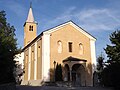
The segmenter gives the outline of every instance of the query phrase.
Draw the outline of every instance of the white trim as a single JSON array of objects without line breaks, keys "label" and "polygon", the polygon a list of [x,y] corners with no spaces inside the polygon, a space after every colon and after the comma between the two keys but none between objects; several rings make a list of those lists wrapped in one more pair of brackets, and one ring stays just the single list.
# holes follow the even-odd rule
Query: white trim
[{"label": "white trim", "polygon": [[42,39],[40,38],[42,37],[38,38],[36,42],[38,42],[38,41]]},{"label": "white trim", "polygon": [[71,25],[83,34],[87,36],[89,38],[94,40],[95,41],[97,40],[92,36],[83,30],[81,29],[83,28],[78,27],[78,26],[71,22],[70,21],[70,25]]},{"label": "white trim", "polygon": [[51,33],[56,31],[59,30],[59,29],[64,27],[64,26],[69,24],[75,28],[83,34],[87,36],[89,38],[94,40],[95,41],[97,40],[92,36],[86,32],[81,28],[75,24],[71,21],[70,21],[66,23],[65,23],[54,28],[48,30],[43,33]]},{"label": "white trim", "polygon": [[42,36],[42,81],[44,78],[44,36]]},{"label": "white trim", "polygon": [[35,42],[35,49],[34,47],[35,51],[34,50],[35,54],[35,57],[34,60],[35,58],[34,63],[34,80],[36,80],[37,74],[37,42]]},{"label": "white trim", "polygon": [[43,33],[42,40],[42,77],[44,81],[50,81],[49,71],[50,69],[50,34],[47,33]]},{"label": "white trim", "polygon": [[95,46],[95,41],[91,39],[90,42],[91,54],[91,58],[92,68],[92,72],[93,74],[96,68],[96,59]]},{"label": "white trim", "polygon": [[68,22],[66,23],[65,23],[55,27],[55,28],[50,29],[46,31],[43,32],[46,33],[51,33],[56,31],[60,29],[60,28],[64,28],[62,27],[66,25],[70,23]]},{"label": "white trim", "polygon": [[28,82],[30,80],[31,70],[31,48],[30,46],[28,50],[29,52],[29,56],[28,69]]},{"label": "white trim", "polygon": [[44,52],[44,39],[43,41],[44,37],[42,35],[42,81],[44,78],[44,56],[43,58],[44,54],[43,56]]}]

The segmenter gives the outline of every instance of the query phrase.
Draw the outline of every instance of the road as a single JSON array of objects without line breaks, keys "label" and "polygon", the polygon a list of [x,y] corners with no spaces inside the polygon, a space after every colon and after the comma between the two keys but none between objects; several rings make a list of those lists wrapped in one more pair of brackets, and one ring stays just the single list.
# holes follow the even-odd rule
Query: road
[{"label": "road", "polygon": [[108,88],[96,87],[62,87],[48,86],[17,86],[16,89],[19,90],[112,90],[112,88]]}]

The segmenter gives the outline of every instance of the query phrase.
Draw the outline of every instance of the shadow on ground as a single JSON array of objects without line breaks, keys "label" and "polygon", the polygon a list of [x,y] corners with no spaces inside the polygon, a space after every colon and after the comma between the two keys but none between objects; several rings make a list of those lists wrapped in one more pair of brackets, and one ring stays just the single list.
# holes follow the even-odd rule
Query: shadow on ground
[{"label": "shadow on ground", "polygon": [[16,90],[114,90],[112,88],[98,87],[63,87],[49,86],[16,86]]}]

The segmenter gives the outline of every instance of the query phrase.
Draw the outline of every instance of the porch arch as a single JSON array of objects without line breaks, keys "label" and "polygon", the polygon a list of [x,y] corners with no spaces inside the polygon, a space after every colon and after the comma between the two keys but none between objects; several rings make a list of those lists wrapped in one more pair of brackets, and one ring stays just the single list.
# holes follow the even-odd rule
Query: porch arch
[{"label": "porch arch", "polygon": [[72,81],[76,84],[74,85],[81,86],[85,86],[86,82],[86,80],[85,67],[83,65],[78,63],[79,64],[74,64],[72,67]]},{"label": "porch arch", "polygon": [[76,58],[74,58],[70,56],[71,57],[69,57],[64,60],[63,61],[64,64],[65,78],[68,78],[64,80],[75,82],[74,83],[77,85],[82,86],[86,86],[86,62],[87,60],[80,59]]}]

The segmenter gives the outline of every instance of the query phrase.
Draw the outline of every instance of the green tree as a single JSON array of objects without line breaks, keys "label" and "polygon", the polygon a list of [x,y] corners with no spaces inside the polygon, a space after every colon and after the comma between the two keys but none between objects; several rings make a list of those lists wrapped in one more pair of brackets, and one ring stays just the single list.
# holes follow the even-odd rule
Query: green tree
[{"label": "green tree", "polygon": [[107,55],[108,59],[106,63],[105,67],[102,73],[102,77],[103,83],[105,86],[109,86],[118,87],[120,86],[120,30],[116,30],[118,31],[113,32],[110,36],[111,45],[107,45],[107,48],[106,46],[105,51]]},{"label": "green tree", "polygon": [[112,45],[107,45],[106,49],[105,49],[107,56],[108,57],[110,62],[120,62],[120,30],[118,30],[114,32],[110,35],[110,40]]},{"label": "green tree", "polygon": [[58,64],[58,62],[56,67],[55,74],[55,81],[63,81],[62,76],[62,68],[61,64]]},{"label": "green tree", "polygon": [[101,75],[103,70],[104,64],[103,66],[104,61],[103,63],[104,59],[103,54],[101,54],[97,59],[97,63],[98,61],[97,66],[97,72],[99,83],[101,86],[102,84],[102,80]]},{"label": "green tree", "polygon": [[15,37],[15,30],[14,26],[10,26],[9,22],[8,24],[6,19],[5,15],[6,17],[5,11],[0,11],[0,84],[8,83],[13,82],[15,82],[15,79],[13,73],[15,66],[15,62],[14,60],[15,56],[19,51],[17,48],[17,41],[16,43],[17,39]]}]

